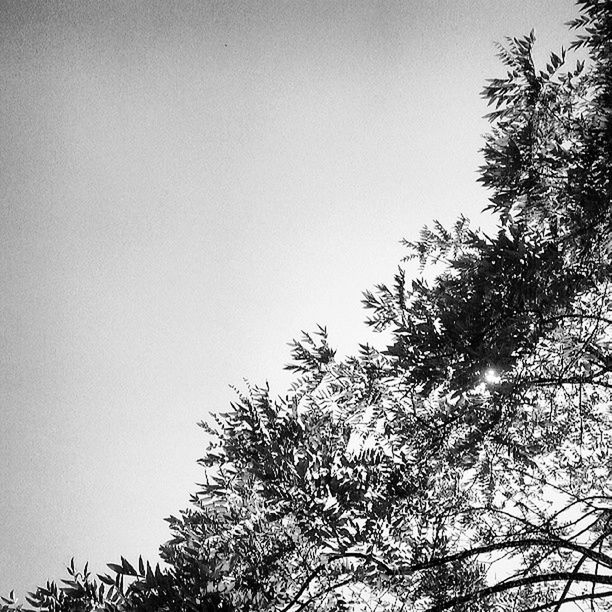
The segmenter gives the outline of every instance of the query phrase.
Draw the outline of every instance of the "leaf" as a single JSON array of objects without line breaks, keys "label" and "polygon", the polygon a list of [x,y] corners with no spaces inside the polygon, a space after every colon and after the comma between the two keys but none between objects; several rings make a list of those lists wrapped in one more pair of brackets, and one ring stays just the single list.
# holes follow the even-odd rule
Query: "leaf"
[{"label": "leaf", "polygon": [[121,557],[121,561],[122,571],[123,574],[133,576],[137,576],[138,574],[133,566],[123,557]]}]

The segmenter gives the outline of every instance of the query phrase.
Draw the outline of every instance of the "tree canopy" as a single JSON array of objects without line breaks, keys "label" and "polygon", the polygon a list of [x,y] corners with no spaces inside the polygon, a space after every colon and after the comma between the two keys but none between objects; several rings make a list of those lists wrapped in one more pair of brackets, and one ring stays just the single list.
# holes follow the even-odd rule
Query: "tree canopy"
[{"label": "tree canopy", "polygon": [[[568,25],[579,33],[567,52],[552,53],[546,67],[536,67],[532,58],[534,35],[509,39],[498,50],[506,75],[489,81],[483,93],[492,109],[479,181],[490,191],[490,208],[499,218],[497,232],[488,236],[461,217],[450,230],[435,222],[414,241],[406,241],[407,259],[418,259],[425,274],[411,281],[401,267],[390,286],[380,285],[363,295],[371,327],[391,333],[391,345],[381,351],[364,344],[358,356],[337,360],[323,327],[291,344],[294,383],[285,398],[274,398],[267,387],[249,387],[228,410],[200,424],[213,439],[201,463],[207,470],[187,509],[168,519],[172,539],[161,547],[165,568],[122,559],[97,578],[71,565],[61,586],[51,582],[29,595],[23,610],[95,610],[320,612],[327,610],[427,611],[560,610],[587,602],[594,611],[612,609],[612,268],[612,1],[578,0],[579,16]],[[3,612],[23,608],[9,596],[0,607]],[[577,49],[585,58],[570,65],[568,55]]]}]

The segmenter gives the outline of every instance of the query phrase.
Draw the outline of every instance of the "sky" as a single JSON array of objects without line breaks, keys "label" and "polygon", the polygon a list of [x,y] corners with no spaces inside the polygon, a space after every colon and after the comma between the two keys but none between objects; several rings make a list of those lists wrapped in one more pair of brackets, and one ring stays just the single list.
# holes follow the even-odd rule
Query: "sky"
[{"label": "sky", "polygon": [[195,424],[213,411],[226,409],[234,396],[229,386],[267,382],[281,395],[289,385],[287,342],[320,323],[327,326],[339,355],[356,354],[360,341],[385,346],[365,325],[360,294],[377,283],[390,281],[404,252],[399,239],[415,238],[421,226],[435,218],[448,223],[462,213],[486,227],[491,221],[480,215],[488,196],[476,182],[487,109],[479,94],[486,79],[504,74],[492,42],[536,30],[539,60],[573,39],[562,24],[577,14],[571,0],[270,0],[266,1],[160,0],[0,0],[0,541],[0,595],[14,588],[19,595],[50,578],[60,579],[71,557],[99,572],[120,557],[157,559],[158,545],[170,538],[164,518],[184,508],[203,475],[196,461],[205,451],[206,435]]}]

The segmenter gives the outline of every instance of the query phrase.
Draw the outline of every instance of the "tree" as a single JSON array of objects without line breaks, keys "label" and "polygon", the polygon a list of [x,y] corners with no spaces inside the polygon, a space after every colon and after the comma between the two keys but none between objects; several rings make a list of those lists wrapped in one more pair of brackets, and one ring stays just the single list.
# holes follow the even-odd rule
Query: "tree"
[{"label": "tree", "polygon": [[[251,387],[213,424],[200,424],[214,439],[201,463],[207,468],[206,479],[192,498],[192,507],[168,519],[173,538],[161,548],[166,570],[124,560],[108,566],[112,573],[95,578],[72,567],[62,589],[51,583],[30,596],[29,605],[45,610],[197,610],[298,612],[319,610],[536,611],[589,602],[594,610],[612,608],[612,298],[610,293],[612,237],[612,0],[579,0],[580,16],[569,26],[582,32],[570,49],[584,49],[589,57],[568,70],[564,50],[540,71],[532,61],[533,35],[508,40],[498,51],[508,74],[490,81],[483,92],[491,106],[491,133],[486,136],[481,181],[491,192],[491,208],[499,217],[498,231],[492,237],[471,228],[463,217],[449,231],[436,223],[407,245],[409,258],[418,258],[433,280],[408,280],[401,269],[390,286],[380,285],[363,297],[372,327],[391,331],[393,341],[385,351],[363,345],[359,356],[337,361],[323,327],[293,343],[291,368],[298,377],[286,397],[274,399],[267,388]],[[16,609],[10,597],[2,610]]]}]

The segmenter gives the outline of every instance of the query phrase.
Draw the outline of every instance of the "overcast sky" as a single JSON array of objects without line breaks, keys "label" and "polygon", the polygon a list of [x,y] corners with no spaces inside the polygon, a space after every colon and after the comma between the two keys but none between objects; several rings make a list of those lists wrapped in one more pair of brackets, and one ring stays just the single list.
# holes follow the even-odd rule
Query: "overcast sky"
[{"label": "overcast sky", "polygon": [[360,292],[390,278],[403,254],[399,239],[414,236],[432,217],[448,222],[463,212],[477,223],[487,195],[475,182],[486,109],[478,95],[486,78],[502,75],[492,42],[536,28],[542,54],[572,40],[562,24],[576,14],[570,0],[192,1],[0,0],[0,595],[14,587],[20,594],[51,577],[60,579],[71,556],[99,571],[122,556],[157,559],[157,546],[169,537],[163,518],[184,507],[202,474],[194,461],[205,451],[205,435],[194,425],[212,410],[224,410],[233,396],[227,385],[269,380],[279,394],[287,385],[288,340],[318,323],[326,324],[340,354],[355,353],[359,342],[372,337],[363,323]]}]

